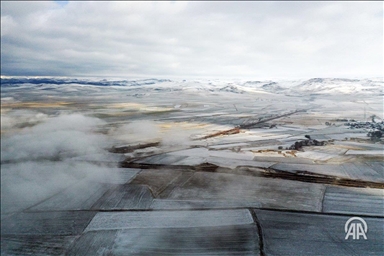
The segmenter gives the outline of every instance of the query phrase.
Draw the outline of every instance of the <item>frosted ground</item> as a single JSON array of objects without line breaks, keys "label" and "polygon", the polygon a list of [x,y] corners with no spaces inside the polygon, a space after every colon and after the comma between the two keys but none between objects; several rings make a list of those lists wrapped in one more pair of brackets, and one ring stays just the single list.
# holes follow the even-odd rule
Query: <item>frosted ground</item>
[{"label": "frosted ground", "polygon": [[[383,139],[373,142],[367,136],[368,128],[352,129],[344,124],[350,120],[370,121],[374,114],[376,123],[383,121],[383,79],[314,79],[289,81],[201,80],[62,78],[1,77],[1,192],[2,254],[83,255],[171,254],[264,255],[295,255],[301,250],[304,255],[348,255],[352,252],[378,256],[382,250],[384,203]],[[345,243],[343,230],[345,221],[353,215],[364,216],[371,230],[369,243]],[[326,142],[324,146],[306,146],[299,150],[288,149],[297,141],[305,140],[305,134],[316,140]],[[284,232],[296,232],[296,236],[282,237],[276,226],[282,225]],[[314,245],[310,251],[302,240]],[[323,227],[313,232],[314,227]]]}]

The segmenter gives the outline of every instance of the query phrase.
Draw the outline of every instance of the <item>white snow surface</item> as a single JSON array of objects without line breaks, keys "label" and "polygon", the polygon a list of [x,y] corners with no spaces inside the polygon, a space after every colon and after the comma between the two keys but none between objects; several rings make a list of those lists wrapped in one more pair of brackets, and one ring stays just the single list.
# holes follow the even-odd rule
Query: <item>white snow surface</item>
[{"label": "white snow surface", "polygon": [[116,90],[133,90],[144,94],[156,91],[167,91],[171,92],[180,91],[187,91],[191,93],[197,93],[201,92],[208,93],[220,93],[227,92],[240,94],[247,93],[263,94],[276,93],[288,95],[306,94],[342,94],[365,93],[383,93],[384,82],[382,78],[358,79],[330,78],[314,78],[306,80],[278,80],[274,81],[270,80],[259,81],[233,80],[202,80],[204,79],[193,80],[144,79],[133,80],[123,79],[104,79],[100,80],[96,78],[65,78],[47,77],[43,78],[21,77],[2,77],[1,82],[1,90],[20,89],[30,90],[37,87],[40,90],[58,90],[64,92],[74,92],[84,90],[100,91],[106,87]]}]

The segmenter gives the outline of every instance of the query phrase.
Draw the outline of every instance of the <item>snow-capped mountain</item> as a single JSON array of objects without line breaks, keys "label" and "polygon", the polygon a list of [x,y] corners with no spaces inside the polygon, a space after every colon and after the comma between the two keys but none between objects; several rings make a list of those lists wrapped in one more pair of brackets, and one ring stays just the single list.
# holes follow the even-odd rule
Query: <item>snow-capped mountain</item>
[{"label": "snow-capped mountain", "polygon": [[289,95],[329,94],[356,94],[360,93],[369,94],[383,94],[384,83],[382,79],[354,79],[332,78],[314,78],[307,80],[251,81],[244,81],[200,80],[189,81],[184,79],[180,81],[165,79],[138,79],[134,80],[118,79],[76,78],[60,78],[50,77],[46,78],[24,77],[1,77],[1,90],[14,89],[31,89],[67,91],[80,90],[100,90],[106,87],[113,89],[128,90],[134,90],[140,93],[155,91],[178,91],[197,92],[220,93],[233,93],[240,94],[265,92]]}]

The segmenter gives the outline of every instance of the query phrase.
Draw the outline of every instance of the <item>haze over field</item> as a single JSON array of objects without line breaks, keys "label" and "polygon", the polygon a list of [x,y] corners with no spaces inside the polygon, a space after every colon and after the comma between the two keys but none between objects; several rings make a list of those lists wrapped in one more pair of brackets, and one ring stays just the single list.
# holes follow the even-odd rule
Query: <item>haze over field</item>
[{"label": "haze over field", "polygon": [[[281,125],[280,131],[283,138],[280,142],[288,146],[291,141],[289,137],[296,133],[294,129],[302,129],[307,132],[325,128],[324,123],[338,118],[364,120],[368,120],[371,115],[375,115],[377,121],[382,120],[382,106],[383,82],[381,78],[361,79],[324,79],[260,81],[234,80],[183,80],[155,79],[133,80],[85,78],[60,78],[2,77],[1,82],[2,109],[1,118],[2,141],[1,145],[2,181],[2,208],[7,212],[30,206],[54,193],[80,182],[108,182],[118,178],[120,174],[113,168],[125,157],[137,157],[192,147],[209,145],[216,142],[208,140],[198,141],[194,140],[205,135],[221,129],[229,129],[239,125],[274,116],[305,109],[307,113],[300,114],[298,119],[284,119],[274,124]],[[114,146],[130,145],[160,142],[160,144],[120,156],[111,154],[107,151]],[[277,143],[273,130],[260,129],[267,134],[261,136],[244,133],[243,137],[238,138],[234,135],[222,138],[223,142],[233,142],[231,138],[241,141],[259,140],[264,136],[271,138],[271,143]],[[227,154],[208,150],[191,156],[192,162],[213,154],[213,163],[224,164],[216,159]],[[367,137],[365,133],[346,135],[344,130],[336,130],[325,136],[332,138],[351,136]],[[228,161],[229,166],[240,164],[239,159],[250,159],[263,153],[237,154],[236,160]],[[333,158],[332,154],[325,153],[311,154],[307,151],[303,156],[313,159],[322,158]],[[82,186],[76,193],[85,193],[87,186]],[[259,149],[273,149],[274,146],[263,146]],[[296,127],[288,124],[293,122],[300,124]]]}]

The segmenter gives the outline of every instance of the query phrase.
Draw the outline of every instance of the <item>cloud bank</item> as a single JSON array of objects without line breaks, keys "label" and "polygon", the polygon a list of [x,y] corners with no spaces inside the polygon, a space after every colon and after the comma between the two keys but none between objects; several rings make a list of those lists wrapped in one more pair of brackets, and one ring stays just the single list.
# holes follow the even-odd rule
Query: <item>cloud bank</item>
[{"label": "cloud bank", "polygon": [[381,76],[383,68],[383,7],[381,2],[186,2],[182,1],[168,2],[87,2],[73,1],[64,5],[53,2],[41,2],[1,1],[1,65],[2,75],[122,76],[131,77],[227,77],[231,78],[318,77],[336,77]]},{"label": "cloud bank", "polygon": [[61,190],[65,189],[81,181],[85,184],[78,192],[83,193],[97,182],[107,183],[112,180],[118,178],[118,172],[104,164],[83,160],[87,156],[97,154],[101,162],[107,155],[106,147],[110,146],[106,135],[94,132],[97,127],[105,123],[99,119],[88,117],[78,114],[61,115],[54,117],[31,111],[15,111],[2,115],[2,128],[16,128],[22,123],[27,126],[15,132],[2,134],[1,143],[1,208],[2,214],[24,209],[53,195]]}]

